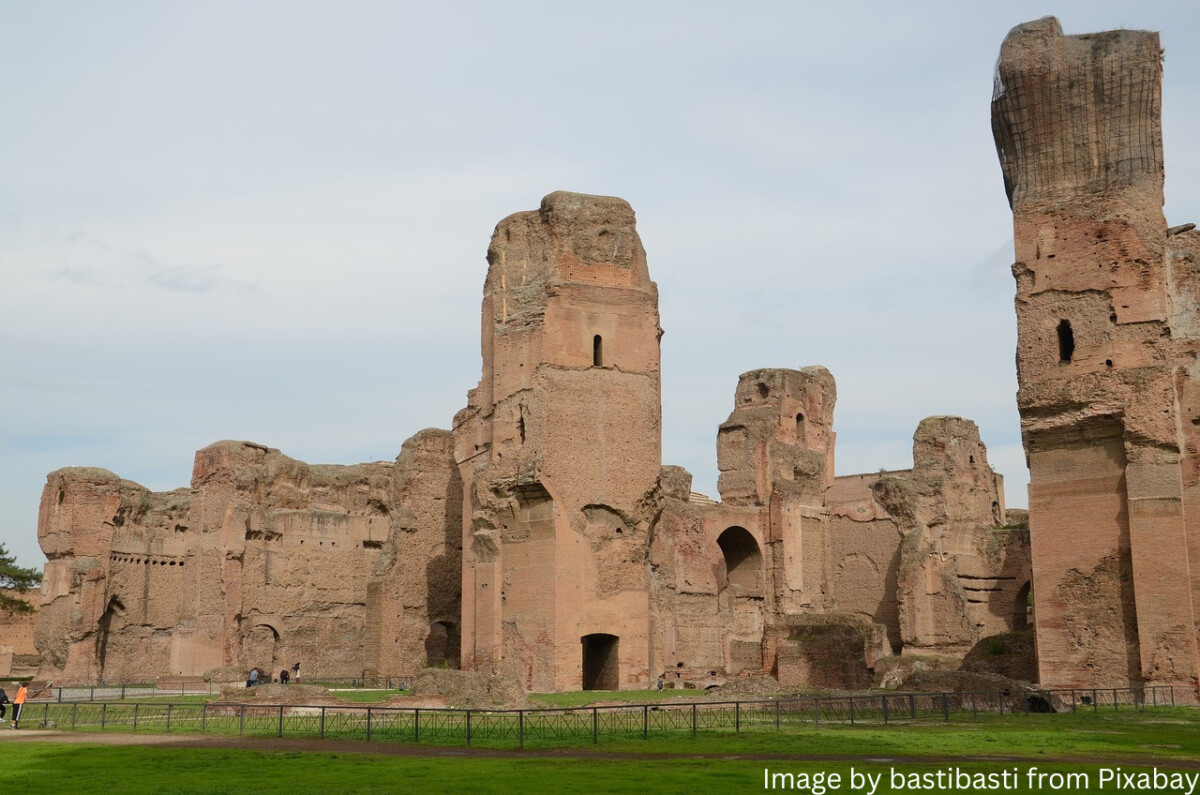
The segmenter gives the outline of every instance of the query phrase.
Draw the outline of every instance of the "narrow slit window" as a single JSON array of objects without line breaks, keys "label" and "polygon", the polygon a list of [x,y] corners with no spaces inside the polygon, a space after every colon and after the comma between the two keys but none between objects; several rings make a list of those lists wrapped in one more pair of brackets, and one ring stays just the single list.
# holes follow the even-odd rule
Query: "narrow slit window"
[{"label": "narrow slit window", "polygon": [[1074,336],[1070,322],[1064,319],[1058,324],[1057,331],[1060,363],[1067,363],[1071,362],[1075,348]]},{"label": "narrow slit window", "polygon": [[601,335],[595,335],[593,339],[593,366],[598,367],[603,366],[603,343]]}]

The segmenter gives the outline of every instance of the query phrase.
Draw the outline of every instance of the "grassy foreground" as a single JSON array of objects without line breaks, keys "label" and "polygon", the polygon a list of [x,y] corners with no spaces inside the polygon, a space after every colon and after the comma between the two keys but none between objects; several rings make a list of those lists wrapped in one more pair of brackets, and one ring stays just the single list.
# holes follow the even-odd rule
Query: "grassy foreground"
[{"label": "grassy foreground", "polygon": [[[468,755],[465,749],[440,749],[437,756],[387,756],[374,754],[88,745],[84,734],[79,744],[0,742],[0,793],[111,792],[247,793],[384,792],[747,792],[768,789],[769,774],[783,774],[772,789],[824,793],[939,791],[1097,792],[1189,791],[1188,775],[1200,782],[1200,710],[1177,708],[1112,714],[1004,716],[959,723],[861,727],[834,726],[774,732],[702,733],[696,737],[622,738],[561,748],[550,758],[514,754],[500,758]],[[1123,776],[1156,769],[1162,779],[1119,779],[1116,768]],[[913,780],[913,775],[956,772],[958,787],[952,778]]]}]

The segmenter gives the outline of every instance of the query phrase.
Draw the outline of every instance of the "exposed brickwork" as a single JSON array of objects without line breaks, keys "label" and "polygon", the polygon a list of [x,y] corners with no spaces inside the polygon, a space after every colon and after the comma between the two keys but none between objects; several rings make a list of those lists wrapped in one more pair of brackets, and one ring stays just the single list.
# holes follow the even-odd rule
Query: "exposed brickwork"
[{"label": "exposed brickwork", "polygon": [[1169,234],[1162,211],[1161,51],[1156,33],[1126,30],[1065,37],[1056,19],[1047,18],[1014,28],[1002,46],[993,101],[993,128],[1014,216],[1017,286],[1019,409],[1031,474],[1030,501],[1037,649],[1041,682],[1055,686],[1170,684],[1196,689],[1198,681],[1194,576],[1189,561],[1197,552],[1196,488],[1196,294],[1195,233]]}]

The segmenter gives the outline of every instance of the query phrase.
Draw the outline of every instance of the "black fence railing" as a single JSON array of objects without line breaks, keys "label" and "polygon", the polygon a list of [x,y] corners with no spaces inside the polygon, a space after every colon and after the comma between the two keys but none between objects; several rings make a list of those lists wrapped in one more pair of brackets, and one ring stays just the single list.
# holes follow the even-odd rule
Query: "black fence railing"
[{"label": "black fence railing", "polygon": [[[82,701],[95,702],[180,696],[219,695],[223,688],[244,686],[244,682],[210,682],[180,678],[151,683],[100,684],[77,686],[50,686],[33,696],[32,701],[46,701],[65,702]],[[378,689],[401,690],[410,686],[414,678],[401,676],[385,677],[325,677],[303,678],[299,684],[315,684],[337,689]],[[269,683],[264,679],[260,684]]]},{"label": "black fence railing", "polygon": [[517,710],[241,704],[233,703],[160,703],[73,701],[44,701],[27,704],[21,722],[47,728],[78,731],[193,732],[265,737],[328,738],[419,743],[507,746],[550,745],[566,741],[598,741],[601,736],[695,735],[702,731],[763,731],[829,724],[883,724],[958,719],[990,714],[1069,712],[1152,708],[1175,705],[1175,692],[1169,685],[1138,688],[1004,691],[963,693],[885,693],[743,701],[700,701]]}]

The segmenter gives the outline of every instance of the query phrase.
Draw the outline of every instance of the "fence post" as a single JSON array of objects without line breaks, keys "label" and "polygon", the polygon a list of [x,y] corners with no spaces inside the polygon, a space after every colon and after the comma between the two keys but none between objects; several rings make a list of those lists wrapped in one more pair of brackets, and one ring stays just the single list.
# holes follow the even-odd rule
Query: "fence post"
[{"label": "fence post", "polygon": [[740,702],[735,702],[735,732],[740,732]]},{"label": "fence post", "polygon": [[[466,712],[466,741],[468,748],[471,745],[472,735],[471,711],[469,708]],[[390,686],[390,679],[389,684]]]},{"label": "fence post", "polygon": [[126,697],[126,693],[125,686],[123,683],[121,686],[121,695],[120,697],[123,701]]},{"label": "fence post", "polygon": [[[593,732],[593,743],[598,744],[598,709],[594,707],[592,708],[593,716],[592,726]],[[693,734],[694,732],[694,724],[693,726]]]},{"label": "fence post", "polygon": [[107,703],[102,703],[102,709],[101,728],[104,729],[106,722],[106,715]]},{"label": "fence post", "polygon": [[1175,686],[1170,686],[1171,704],[1172,708],[1173,707],[1175,706],[1174,687]]},{"label": "fence post", "polygon": [[887,725],[889,721],[888,704],[886,695],[881,695],[881,704],[882,714],[885,725]]},{"label": "fence post", "polygon": [[949,713],[948,694],[944,692],[941,694],[942,698],[942,704],[943,710],[944,720],[948,721],[949,717]]},{"label": "fence post", "polygon": [[519,750],[524,750],[524,710],[518,710],[519,728]]},{"label": "fence post", "polygon": [[643,740],[648,739],[648,704],[643,704]]},{"label": "fence post", "polygon": [[95,687],[90,685],[89,700],[94,702],[94,695]]},{"label": "fence post", "polygon": [[850,695],[849,700],[849,710],[850,724],[853,726],[855,722],[854,697]]},{"label": "fence post", "polygon": [[206,732],[207,702],[202,705],[201,725],[202,729],[202,734]]},{"label": "fence post", "polygon": [[283,725],[284,709],[283,705],[280,705],[278,715],[278,731],[277,736],[281,738],[283,734]]},{"label": "fence post", "polygon": [[814,726],[820,726],[820,698],[813,699],[814,709]]},{"label": "fence post", "polygon": [[366,707],[366,739],[369,743],[371,739],[372,727],[372,711],[371,707]]},{"label": "fence post", "polygon": [[135,703],[134,707],[133,722],[133,731],[136,732],[137,728],[139,709],[139,704]]},{"label": "fence post", "polygon": [[63,688],[59,686],[58,691],[58,695],[57,700],[60,704],[62,701],[62,694]]},{"label": "fence post", "polygon": [[78,703],[72,703],[72,715],[71,726],[72,730],[76,730],[77,716],[77,711]]},{"label": "fence post", "polygon": [[1114,711],[1118,711],[1119,707],[1118,708],[1118,703],[1117,688],[1112,688],[1113,695]]},{"label": "fence post", "polygon": [[971,700],[972,712],[973,718],[977,718],[977,710],[976,695],[973,691],[971,694]]},{"label": "fence post", "polygon": [[1157,687],[1151,687],[1152,699],[1152,706],[1157,707]]},{"label": "fence post", "polygon": [[695,737],[697,733],[697,707],[695,703],[691,704],[692,720],[692,736]]},{"label": "fence post", "polygon": [[781,709],[781,705],[779,700],[776,700],[775,705],[775,727],[778,732],[781,727],[780,713]]},{"label": "fence post", "polygon": [[49,717],[49,702],[46,702],[43,704],[44,712],[43,718],[41,726],[48,729]]},{"label": "fence post", "polygon": [[419,728],[420,708],[414,710],[413,729],[413,739],[414,743],[419,743]]},{"label": "fence post", "polygon": [[1071,698],[1072,714],[1076,713],[1077,710],[1075,689],[1073,687],[1071,690]]},{"label": "fence post", "polygon": [[1092,695],[1093,709],[1094,713],[1098,711],[1098,692],[1094,687],[1092,691]]},{"label": "fence post", "polygon": [[916,712],[915,695],[911,693],[908,695],[909,707],[910,719],[916,719]]},{"label": "fence post", "polygon": [[322,705],[320,713],[320,718],[319,735],[321,739],[324,739],[325,735],[326,711],[326,707]]},{"label": "fence post", "polygon": [[239,709],[239,735],[244,734],[244,729],[245,707],[243,704]]}]

